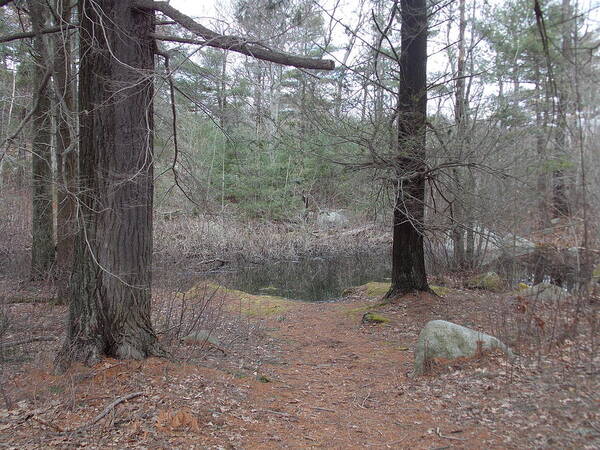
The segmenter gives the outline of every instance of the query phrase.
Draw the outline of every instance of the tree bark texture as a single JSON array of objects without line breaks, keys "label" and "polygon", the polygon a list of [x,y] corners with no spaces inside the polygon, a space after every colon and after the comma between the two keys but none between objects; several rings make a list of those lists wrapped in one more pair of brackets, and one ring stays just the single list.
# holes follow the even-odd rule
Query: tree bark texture
[{"label": "tree bark texture", "polygon": [[154,42],[150,36],[154,28],[154,11],[135,9],[130,0],[79,0],[81,29],[80,38],[79,104],[80,108],[79,220],[75,250],[75,262],[71,282],[71,293],[67,337],[57,360],[59,370],[73,360],[91,364],[104,355],[125,359],[139,359],[162,353],[150,320],[151,282],[153,172],[153,92]]},{"label": "tree bark texture", "polygon": [[[65,299],[68,295],[68,283],[73,263],[75,228],[75,217],[76,201],[75,197],[77,165],[77,154],[72,137],[75,125],[73,117],[74,109],[74,101],[71,64],[71,37],[67,29],[57,37],[55,62],[54,66],[55,88],[57,100],[56,135],[57,189],[57,228],[56,271],[59,299]],[[61,13],[60,23],[65,24],[71,23],[71,0],[56,0],[56,10]]]},{"label": "tree bark texture", "polygon": [[45,7],[42,0],[30,0],[29,5],[33,30],[37,34],[33,41],[33,49],[34,65],[33,74],[34,96],[33,103],[35,107],[32,116],[32,234],[31,279],[43,279],[49,276],[55,261],[54,224],[53,219],[52,196],[51,124],[51,104],[47,80],[48,65],[47,50],[43,36],[38,32],[44,27],[45,17]]},{"label": "tree bark texture", "polygon": [[[573,43],[571,38],[572,26],[572,13],[570,0],[562,0],[561,8],[562,24],[562,36],[561,51],[563,59],[563,66],[560,71],[560,75],[558,85],[558,95],[556,137],[556,153],[557,163],[560,167],[563,161],[569,161],[568,127],[567,116],[572,109],[570,94],[570,85],[572,81],[569,77],[569,66],[572,60],[572,51]],[[553,183],[553,209],[552,214],[556,218],[570,215],[570,208],[568,196],[568,175],[565,173],[567,169],[558,168],[553,171],[552,177]]]},{"label": "tree bark texture", "polygon": [[429,291],[424,258],[424,212],[425,178],[423,174],[425,166],[426,109],[427,97],[426,82],[427,40],[427,12],[425,0],[401,0],[401,49],[399,65],[400,79],[398,102],[398,155],[396,168],[397,180],[397,189],[393,227],[392,272],[392,282],[390,290],[386,296],[391,298],[413,291]]},{"label": "tree bark texture", "polygon": [[[459,29],[458,52],[455,88],[455,102],[454,109],[456,133],[455,132],[456,151],[457,159],[461,161],[464,157],[464,146],[466,137],[465,110],[465,82],[464,78],[465,68],[465,32],[466,28],[465,11],[465,0],[460,0],[459,5]],[[466,267],[465,236],[465,229],[464,231],[467,203],[466,194],[463,185],[465,181],[462,171],[458,167],[453,170],[453,175],[456,185],[454,195],[455,200],[452,206],[452,210],[453,226],[452,233],[454,253],[454,269],[461,270]]]}]

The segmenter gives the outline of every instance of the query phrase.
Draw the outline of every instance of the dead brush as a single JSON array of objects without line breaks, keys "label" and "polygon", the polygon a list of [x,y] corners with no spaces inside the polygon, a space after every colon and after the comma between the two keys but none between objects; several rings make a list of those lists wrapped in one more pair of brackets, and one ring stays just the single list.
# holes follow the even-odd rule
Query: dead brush
[{"label": "dead brush", "polygon": [[534,356],[540,368],[545,357],[553,352],[569,351],[572,364],[586,365],[589,372],[593,372],[597,364],[598,309],[581,295],[575,294],[552,300],[544,299],[534,296],[530,297],[516,296],[499,303],[499,308],[489,312],[495,335],[523,356]]},{"label": "dead brush", "polygon": [[[189,291],[178,291],[167,296],[164,300],[160,299],[156,301],[154,312],[155,317],[154,322],[161,341],[175,358],[188,360],[201,355],[209,348],[211,339],[214,335],[218,334],[218,329],[222,318],[224,297],[221,293],[219,287],[206,287],[202,289],[193,289]],[[195,340],[194,346],[184,346],[185,341],[201,334],[204,338]]]},{"label": "dead brush", "polygon": [[257,222],[244,223],[232,217],[194,217],[182,215],[168,220],[159,215],[155,222],[155,253],[161,260],[178,263],[188,261],[196,265],[217,259],[241,263],[286,260],[295,260],[306,257],[361,253],[376,248],[386,248],[390,244],[385,238],[386,234],[372,226],[364,226],[356,229],[322,230],[315,225],[306,223],[288,224],[265,222]]}]

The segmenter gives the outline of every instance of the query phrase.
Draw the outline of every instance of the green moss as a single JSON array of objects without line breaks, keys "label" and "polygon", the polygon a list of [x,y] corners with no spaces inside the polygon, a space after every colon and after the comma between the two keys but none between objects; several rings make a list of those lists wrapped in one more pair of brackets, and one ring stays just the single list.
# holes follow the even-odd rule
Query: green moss
[{"label": "green moss", "polygon": [[386,302],[381,302],[377,303],[364,305],[357,307],[349,308],[344,310],[344,313],[350,317],[355,316],[361,315],[373,309],[383,306],[387,304]]},{"label": "green moss", "polygon": [[270,383],[271,381],[271,379],[264,375],[257,375],[256,380],[262,383]]},{"label": "green moss", "polygon": [[231,289],[212,283],[202,284],[195,286],[184,294],[186,297],[202,295],[209,296],[216,292],[217,297],[220,294],[225,295],[234,301],[228,303],[227,308],[234,313],[238,311],[249,317],[260,318],[264,318],[272,316],[282,316],[291,306],[295,302],[281,297],[265,295],[254,295],[242,291]]},{"label": "green moss", "polygon": [[382,297],[390,290],[391,283],[377,282],[370,282],[360,287],[365,289],[366,295],[370,297]]},{"label": "green moss", "polygon": [[519,292],[524,291],[528,289],[529,289],[529,285],[525,284],[527,283],[519,282],[521,283],[518,283],[516,291]]},{"label": "green moss", "polygon": [[431,290],[437,295],[442,297],[449,294],[452,290],[449,288],[443,286],[431,285],[430,286]]},{"label": "green moss", "polygon": [[378,324],[385,323],[389,323],[390,319],[378,313],[374,312],[368,312],[363,315],[362,320],[363,323],[374,323]]},{"label": "green moss", "polygon": [[597,264],[594,268],[592,274],[592,278],[597,281],[600,281],[600,264]]},{"label": "green moss", "polygon": [[497,273],[493,272],[488,272],[483,274],[477,275],[469,279],[465,285],[469,288],[476,289],[480,289],[492,291],[497,292],[502,291],[504,286],[502,280]]}]

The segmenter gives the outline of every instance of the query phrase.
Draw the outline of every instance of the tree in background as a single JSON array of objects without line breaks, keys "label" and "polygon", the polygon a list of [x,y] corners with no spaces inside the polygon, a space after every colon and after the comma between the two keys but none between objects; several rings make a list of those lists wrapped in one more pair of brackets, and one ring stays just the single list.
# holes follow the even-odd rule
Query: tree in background
[{"label": "tree in background", "polygon": [[47,15],[45,4],[42,0],[29,0],[28,5],[31,12],[32,29],[35,34],[33,48],[34,71],[33,75],[34,107],[32,114],[32,198],[33,211],[32,216],[32,238],[31,275],[32,279],[42,279],[48,276],[55,262],[54,226],[52,200],[52,181],[53,177],[52,164],[51,129],[51,103],[49,85],[52,67],[45,39],[41,32],[45,27]]}]

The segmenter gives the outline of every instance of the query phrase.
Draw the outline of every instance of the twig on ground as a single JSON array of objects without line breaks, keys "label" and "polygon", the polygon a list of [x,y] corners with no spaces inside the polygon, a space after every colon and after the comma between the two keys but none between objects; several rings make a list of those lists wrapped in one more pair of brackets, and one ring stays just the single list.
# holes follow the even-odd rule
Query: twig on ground
[{"label": "twig on ground", "polygon": [[442,438],[453,440],[462,441],[466,441],[467,439],[455,437],[443,435],[440,430],[438,426],[436,429],[436,431],[437,435]]},{"label": "twig on ground", "polygon": [[371,391],[369,391],[369,392],[365,398],[363,400],[360,406],[365,409],[367,408],[364,406],[366,402],[369,398],[371,394]]},{"label": "twig on ground", "polygon": [[265,409],[264,408],[263,412],[269,413],[286,417],[294,417],[293,415],[286,413],[278,411]]},{"label": "twig on ground", "polygon": [[65,431],[59,426],[41,419],[33,415],[32,419],[37,422],[43,425],[53,429],[59,432],[60,433],[64,433]]},{"label": "twig on ground", "polygon": [[336,411],[331,409],[320,407],[311,407],[311,408],[319,411],[334,412],[334,413],[338,411]]},{"label": "twig on ground", "polygon": [[143,395],[145,394],[142,392],[135,392],[119,398],[110,404],[99,414],[88,424],[80,427],[74,431],[82,431],[92,426],[98,422],[111,412],[115,407],[121,403]]}]

